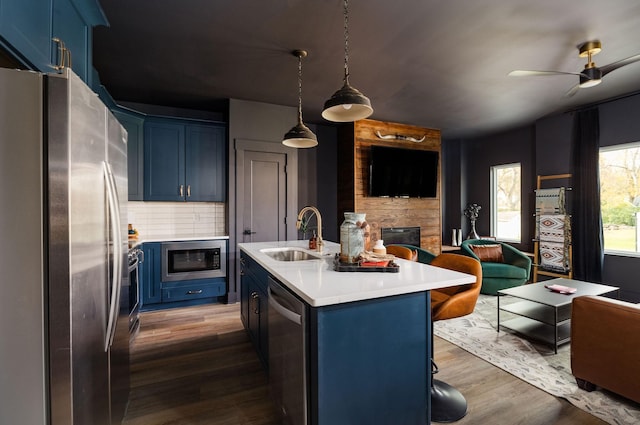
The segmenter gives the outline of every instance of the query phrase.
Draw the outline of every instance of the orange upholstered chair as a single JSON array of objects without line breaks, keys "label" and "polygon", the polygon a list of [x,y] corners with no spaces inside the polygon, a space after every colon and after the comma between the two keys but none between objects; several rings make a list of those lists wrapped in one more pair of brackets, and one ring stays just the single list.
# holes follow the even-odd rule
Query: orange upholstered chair
[{"label": "orange upholstered chair", "polygon": [[406,259],[412,261],[417,261],[418,254],[417,251],[411,249],[403,246],[397,245],[387,245],[386,250],[387,254],[391,254],[399,258]]},{"label": "orange upholstered chair", "polygon": [[[477,276],[475,283],[439,289],[431,291],[432,322],[463,316],[473,312],[482,286],[482,267],[480,262],[474,258],[458,254],[444,253],[433,259],[431,265]],[[431,421],[436,422],[456,422],[467,414],[467,403],[465,398],[455,387],[441,381],[432,378],[431,395]],[[433,352],[432,355],[432,370],[434,374],[439,371],[433,360]]]},{"label": "orange upholstered chair", "polygon": [[434,321],[463,316],[469,314],[474,310],[480,291],[482,284],[482,269],[481,264],[478,260],[463,255],[455,254],[445,253],[437,256],[430,265],[474,275],[478,278],[475,283],[472,284],[443,288],[431,291],[431,297],[432,319]]}]

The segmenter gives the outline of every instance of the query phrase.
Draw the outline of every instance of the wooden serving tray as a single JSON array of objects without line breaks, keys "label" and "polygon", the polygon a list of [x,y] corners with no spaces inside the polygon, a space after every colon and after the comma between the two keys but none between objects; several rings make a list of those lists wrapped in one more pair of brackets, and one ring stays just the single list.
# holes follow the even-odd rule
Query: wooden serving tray
[{"label": "wooden serving tray", "polygon": [[372,266],[362,266],[358,264],[343,263],[339,261],[339,257],[338,254],[334,260],[334,270],[340,272],[382,272],[399,273],[399,265],[390,260],[387,266],[382,267]]}]

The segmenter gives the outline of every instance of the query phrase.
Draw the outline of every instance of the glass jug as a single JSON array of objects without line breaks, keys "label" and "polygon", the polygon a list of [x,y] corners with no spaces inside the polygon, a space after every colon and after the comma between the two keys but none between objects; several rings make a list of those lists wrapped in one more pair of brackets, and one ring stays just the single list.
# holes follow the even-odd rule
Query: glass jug
[{"label": "glass jug", "polygon": [[357,263],[359,255],[365,251],[365,238],[364,236],[365,230],[362,226],[365,222],[366,213],[345,212],[344,215],[345,218],[340,227],[340,262],[347,263]]}]

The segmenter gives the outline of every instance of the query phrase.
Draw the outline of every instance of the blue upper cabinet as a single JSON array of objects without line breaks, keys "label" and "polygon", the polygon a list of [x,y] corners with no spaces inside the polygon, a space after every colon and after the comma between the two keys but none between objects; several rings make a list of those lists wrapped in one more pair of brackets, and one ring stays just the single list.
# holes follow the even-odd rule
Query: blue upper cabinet
[{"label": "blue upper cabinet", "polygon": [[216,201],[221,202],[226,199],[226,152],[225,129],[220,126],[188,125],[186,128],[185,165],[188,201]]},{"label": "blue upper cabinet", "polygon": [[[55,71],[55,66],[62,64],[63,57],[68,58],[65,53],[61,55],[60,45],[52,40],[58,38],[70,53],[71,67],[90,87],[92,76],[92,27],[100,25],[108,25],[107,20],[97,0],[0,0],[0,43],[28,68],[46,73]],[[63,63],[69,67],[69,59]]]},{"label": "blue upper cabinet", "polygon": [[[68,51],[70,56],[66,58],[65,66],[70,66],[75,73],[84,81],[89,83],[90,69],[90,29],[81,16],[73,3],[69,0],[53,0],[53,27],[52,38],[58,38]],[[60,57],[61,53],[59,49],[60,44],[55,43],[52,62],[59,65],[61,59]]]},{"label": "blue upper cabinet", "polygon": [[180,120],[173,120],[154,118],[145,119],[144,130],[144,201],[197,201],[224,202],[226,198],[226,127],[219,125],[196,124]]},{"label": "blue upper cabinet", "polygon": [[144,125],[144,199],[151,201],[184,201],[186,192],[184,152],[185,146],[185,130],[184,125],[159,119],[148,119]]},{"label": "blue upper cabinet", "polygon": [[22,62],[38,70],[51,70],[51,51],[52,47],[51,36],[52,32],[51,11],[52,0],[0,0],[0,39],[3,45],[10,51]]},{"label": "blue upper cabinet", "polygon": [[143,200],[143,195],[144,185],[143,187],[144,171],[143,162],[144,158],[143,153],[144,140],[143,133],[144,118],[138,114],[125,112],[118,110],[113,110],[113,113],[125,129],[128,135],[127,149],[128,171],[128,200],[133,201],[139,201]]}]

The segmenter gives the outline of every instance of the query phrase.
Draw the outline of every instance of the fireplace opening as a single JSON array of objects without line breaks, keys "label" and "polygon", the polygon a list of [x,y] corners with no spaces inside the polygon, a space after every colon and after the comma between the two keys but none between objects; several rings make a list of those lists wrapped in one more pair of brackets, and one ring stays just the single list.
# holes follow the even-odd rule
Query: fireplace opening
[{"label": "fireplace opening", "polygon": [[396,244],[406,244],[420,247],[420,227],[396,227],[392,228],[381,228],[381,238],[384,242],[385,245]]}]

